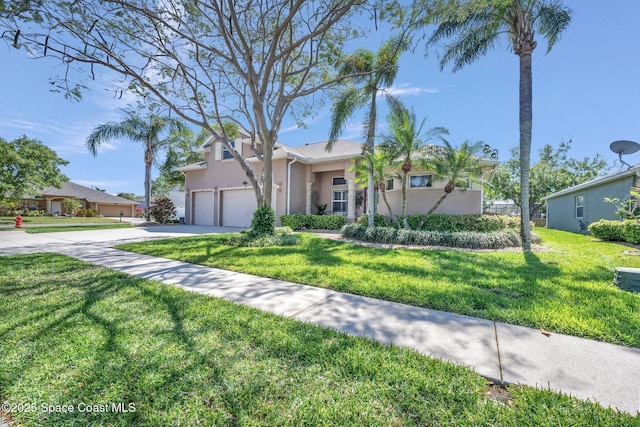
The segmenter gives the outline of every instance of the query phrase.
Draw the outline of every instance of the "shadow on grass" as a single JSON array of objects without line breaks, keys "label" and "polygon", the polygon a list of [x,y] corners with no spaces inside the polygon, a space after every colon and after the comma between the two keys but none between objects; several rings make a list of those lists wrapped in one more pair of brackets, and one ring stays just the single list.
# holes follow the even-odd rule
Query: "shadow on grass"
[{"label": "shadow on grass", "polygon": [[[104,276],[95,274],[95,266],[76,273],[74,280],[62,284],[52,268],[44,269],[38,284],[50,298],[66,298],[69,310],[50,310],[32,303],[26,291],[16,297],[12,310],[29,308],[49,313],[36,323],[20,322],[8,333],[0,346],[0,383],[8,401],[31,401],[47,396],[48,403],[60,405],[134,403],[137,411],[124,413],[111,410],[88,412],[20,413],[14,418],[19,423],[42,425],[98,424],[145,425],[244,424],[253,420],[270,426],[318,421],[318,409],[325,407],[328,401],[334,402],[335,411],[319,418],[330,424],[343,422],[388,423],[409,413],[426,423],[435,415],[421,412],[426,410],[449,414],[477,404],[483,381],[467,369],[425,359],[411,352],[382,346],[224,302],[103,270]],[[398,400],[395,396],[416,393],[411,403]],[[11,288],[11,280],[1,283],[0,290]],[[446,378],[448,390],[441,390],[441,378]]]},{"label": "shadow on grass", "polygon": [[[634,330],[640,329],[640,321],[632,317],[640,300],[603,285],[613,277],[609,265],[617,254],[609,248],[598,249],[608,254],[602,262],[584,256],[584,246],[572,243],[562,247],[563,252],[541,253],[506,252],[470,252],[446,250],[396,250],[380,249],[304,235],[302,244],[296,246],[255,248],[241,248],[225,246],[226,236],[208,236],[147,244],[129,247],[144,253],[277,279],[326,288],[338,291],[424,307],[588,337],[596,337],[620,344],[637,346],[640,339]],[[604,307],[594,300],[609,293],[612,303],[622,304],[622,311]],[[591,330],[593,324],[603,318],[602,312],[608,315],[610,326],[603,325]]]}]

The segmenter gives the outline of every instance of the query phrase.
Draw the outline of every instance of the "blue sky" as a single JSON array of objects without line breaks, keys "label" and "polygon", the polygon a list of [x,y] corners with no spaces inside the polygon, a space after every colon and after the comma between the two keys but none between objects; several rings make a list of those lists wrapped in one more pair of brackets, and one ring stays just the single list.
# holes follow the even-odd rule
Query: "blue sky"
[{"label": "blue sky", "polygon": [[[609,145],[613,140],[628,139],[640,142],[640,25],[640,3],[636,0],[565,0],[564,4],[574,10],[572,23],[550,54],[545,55],[546,43],[541,39],[533,57],[533,156],[546,142],[555,146],[563,139],[573,141],[571,156],[579,158],[601,154],[616,171],[617,155],[610,152]],[[23,135],[40,140],[71,163],[62,170],[73,182],[106,189],[108,193],[129,192],[143,194],[143,147],[123,139],[102,146],[97,157],[90,156],[83,142],[94,127],[102,123],[123,118],[128,99],[118,99],[108,90],[97,86],[85,94],[81,102],[66,101],[62,95],[50,92],[49,76],[60,73],[56,61],[27,59],[24,54],[1,44],[0,49],[0,137],[9,140]],[[499,150],[501,160],[508,159],[510,147],[518,146],[518,60],[504,40],[485,57],[453,74],[450,68],[441,71],[435,58],[425,59],[421,47],[403,56],[394,89],[408,106],[413,107],[419,119],[427,117],[426,127],[443,126],[450,130],[449,141],[455,146],[466,140],[486,142]],[[279,138],[282,143],[294,145],[327,140],[330,110],[326,105],[308,124],[307,129],[296,129],[293,120],[285,120]],[[361,141],[360,112],[344,132],[343,138]],[[387,34],[373,33],[363,46],[376,50]],[[640,163],[640,152],[624,158],[629,164]],[[384,132],[384,110],[382,116],[380,131]]]}]

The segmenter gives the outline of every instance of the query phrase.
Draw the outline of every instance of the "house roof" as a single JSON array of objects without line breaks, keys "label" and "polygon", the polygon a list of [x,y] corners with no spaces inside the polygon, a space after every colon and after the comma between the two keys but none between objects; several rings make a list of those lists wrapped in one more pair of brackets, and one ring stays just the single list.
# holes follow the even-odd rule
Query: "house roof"
[{"label": "house roof", "polygon": [[205,161],[201,161],[201,162],[190,164],[180,167],[175,168],[175,170],[183,172],[205,169],[207,168],[207,165]]},{"label": "house roof", "polygon": [[627,177],[636,175],[640,175],[640,163],[626,169],[603,176],[568,188],[557,192],[543,198],[543,201],[567,194],[597,186],[613,181]]},{"label": "house roof", "polygon": [[336,140],[333,144],[331,151],[327,151],[326,148],[328,141],[309,143],[294,147],[279,143],[276,146],[274,150],[274,159],[295,157],[308,163],[316,163],[326,161],[332,161],[342,159],[348,159],[362,155],[364,143],[345,140]]},{"label": "house roof", "polygon": [[43,197],[51,196],[64,197],[73,197],[79,199],[84,199],[89,202],[96,203],[124,204],[135,205],[139,203],[120,197],[116,196],[91,188],[70,182],[65,182],[61,188],[51,187],[47,187],[42,190],[41,193]]},{"label": "house roof", "polygon": [[[291,146],[278,142],[275,143],[272,160],[290,158],[295,158],[305,163],[319,163],[340,160],[344,160],[362,156],[364,148],[364,143],[347,140],[339,139],[333,142],[331,151],[327,151],[326,148],[328,141],[323,141],[296,146]],[[176,168],[176,170],[184,172],[208,168],[206,162],[199,162]],[[210,146],[214,140],[211,138],[199,148],[199,152],[211,151]],[[481,164],[493,166],[500,162],[497,161],[481,158]],[[428,149],[424,153],[416,153],[415,158],[423,158],[428,155]],[[256,156],[246,158],[247,162],[259,162]],[[428,148],[430,150],[443,148],[435,145],[429,145]]]}]

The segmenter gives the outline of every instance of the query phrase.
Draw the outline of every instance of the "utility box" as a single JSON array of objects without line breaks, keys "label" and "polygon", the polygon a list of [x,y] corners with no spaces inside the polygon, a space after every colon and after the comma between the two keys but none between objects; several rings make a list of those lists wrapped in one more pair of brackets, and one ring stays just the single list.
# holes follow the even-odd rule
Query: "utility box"
[{"label": "utility box", "polygon": [[614,284],[621,289],[630,291],[635,292],[640,292],[640,268],[624,268],[620,267],[615,270]]}]

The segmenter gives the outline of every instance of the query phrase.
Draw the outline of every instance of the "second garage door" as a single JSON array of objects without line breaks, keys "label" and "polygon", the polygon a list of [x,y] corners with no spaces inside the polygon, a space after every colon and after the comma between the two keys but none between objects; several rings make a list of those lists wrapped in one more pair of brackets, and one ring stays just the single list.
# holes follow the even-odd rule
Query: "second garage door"
[{"label": "second garage door", "polygon": [[257,206],[254,190],[230,190],[222,191],[222,226],[246,227],[250,226],[253,214]]}]

